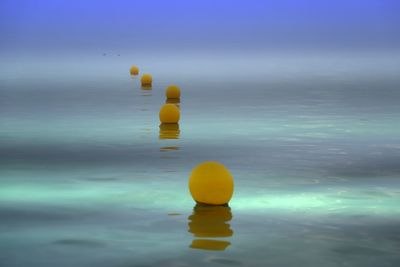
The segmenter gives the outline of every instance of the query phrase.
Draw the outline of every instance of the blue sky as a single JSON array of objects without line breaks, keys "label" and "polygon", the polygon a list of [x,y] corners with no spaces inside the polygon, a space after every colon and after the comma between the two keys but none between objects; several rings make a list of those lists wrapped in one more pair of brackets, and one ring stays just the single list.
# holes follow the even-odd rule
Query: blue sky
[{"label": "blue sky", "polygon": [[219,49],[246,50],[284,48],[297,49],[301,48],[324,49],[390,49],[400,47],[400,1],[392,0],[280,0],[272,1],[249,0],[245,1],[211,0],[194,1],[182,0],[146,0],[140,1],[130,0],[99,1],[89,0],[82,1],[60,0],[0,0],[0,29],[1,37],[0,48],[4,51],[10,50],[38,51],[83,50],[126,51],[131,49],[180,50],[196,50]]}]

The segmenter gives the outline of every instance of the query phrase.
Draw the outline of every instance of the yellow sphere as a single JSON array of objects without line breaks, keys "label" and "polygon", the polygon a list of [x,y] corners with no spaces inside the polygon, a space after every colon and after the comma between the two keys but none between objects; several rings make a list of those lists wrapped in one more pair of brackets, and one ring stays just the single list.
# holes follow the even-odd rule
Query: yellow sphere
[{"label": "yellow sphere", "polygon": [[133,65],[130,69],[130,74],[133,75],[138,75],[139,73],[139,68],[138,67]]},{"label": "yellow sphere", "polygon": [[193,198],[196,202],[211,205],[220,205],[227,204],[230,200],[233,194],[234,184],[233,177],[229,171],[225,166],[220,163],[216,162],[203,162],[194,168],[189,179],[189,189]]},{"label": "yellow sphere", "polygon": [[147,85],[147,87],[152,86],[152,75],[150,74],[143,74],[141,78],[141,82],[142,86],[146,87]]},{"label": "yellow sphere", "polygon": [[162,124],[163,123],[178,123],[180,118],[180,112],[176,105],[172,104],[164,104],[160,110],[159,114],[159,118]]},{"label": "yellow sphere", "polygon": [[166,95],[167,99],[179,99],[180,97],[180,88],[178,86],[174,85],[171,85],[167,87],[166,91]]}]

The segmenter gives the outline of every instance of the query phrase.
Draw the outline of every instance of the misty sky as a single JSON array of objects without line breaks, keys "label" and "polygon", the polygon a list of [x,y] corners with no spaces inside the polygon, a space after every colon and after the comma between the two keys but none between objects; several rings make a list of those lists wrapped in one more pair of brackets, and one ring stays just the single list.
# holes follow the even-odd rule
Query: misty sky
[{"label": "misty sky", "polygon": [[178,50],[229,49],[236,50],[253,50],[278,48],[377,49],[397,49],[400,44],[400,1],[392,0],[293,0],[267,1],[253,0],[249,1],[215,0],[189,1],[185,0],[101,1],[87,0],[83,1],[53,0],[0,0],[0,48],[3,52],[12,51],[52,51],[75,50],[124,51],[137,49]]}]

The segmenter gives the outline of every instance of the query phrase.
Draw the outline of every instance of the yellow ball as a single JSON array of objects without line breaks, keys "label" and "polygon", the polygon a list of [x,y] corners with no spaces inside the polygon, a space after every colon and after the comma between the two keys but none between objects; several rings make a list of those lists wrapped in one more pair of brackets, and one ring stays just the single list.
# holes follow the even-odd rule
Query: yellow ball
[{"label": "yellow ball", "polygon": [[234,184],[233,177],[229,171],[225,166],[220,163],[216,162],[203,162],[194,168],[189,179],[189,189],[193,198],[196,202],[211,205],[220,205],[227,204],[230,200],[233,194]]},{"label": "yellow ball", "polygon": [[138,75],[139,73],[139,68],[138,67],[133,65],[130,69],[130,74],[133,75]]},{"label": "yellow ball", "polygon": [[174,85],[171,85],[167,87],[166,91],[166,95],[167,99],[179,99],[180,97],[180,88],[178,86]]},{"label": "yellow ball", "polygon": [[180,118],[180,112],[176,105],[172,104],[164,104],[160,110],[159,114],[159,118],[162,124],[163,123],[178,123]]},{"label": "yellow ball", "polygon": [[152,75],[150,74],[143,74],[141,78],[141,82],[142,86],[147,87],[145,86],[149,87],[147,86],[152,86]]}]

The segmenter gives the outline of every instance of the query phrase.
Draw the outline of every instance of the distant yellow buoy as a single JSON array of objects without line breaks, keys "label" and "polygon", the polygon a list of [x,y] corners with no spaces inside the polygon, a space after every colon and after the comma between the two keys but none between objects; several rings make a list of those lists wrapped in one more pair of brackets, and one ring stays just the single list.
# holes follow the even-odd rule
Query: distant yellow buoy
[{"label": "distant yellow buoy", "polygon": [[179,99],[180,97],[180,88],[178,86],[174,85],[171,85],[166,88],[166,95],[167,99]]},{"label": "distant yellow buoy", "polygon": [[216,162],[203,162],[197,166],[193,169],[189,179],[189,189],[191,194],[193,198],[196,202],[211,205],[220,205],[227,204],[230,200],[233,194],[234,184],[233,177],[229,171],[225,166],[220,163]]},{"label": "distant yellow buoy", "polygon": [[139,68],[138,67],[133,65],[130,69],[130,74],[133,75],[138,75],[139,73]]},{"label": "distant yellow buoy", "polygon": [[152,75],[150,74],[143,74],[141,78],[141,82],[142,86],[147,87],[153,86],[152,85]]},{"label": "distant yellow buoy", "polygon": [[162,124],[163,123],[178,123],[180,118],[180,112],[176,105],[172,104],[164,104],[160,110],[159,114],[159,118]]}]

